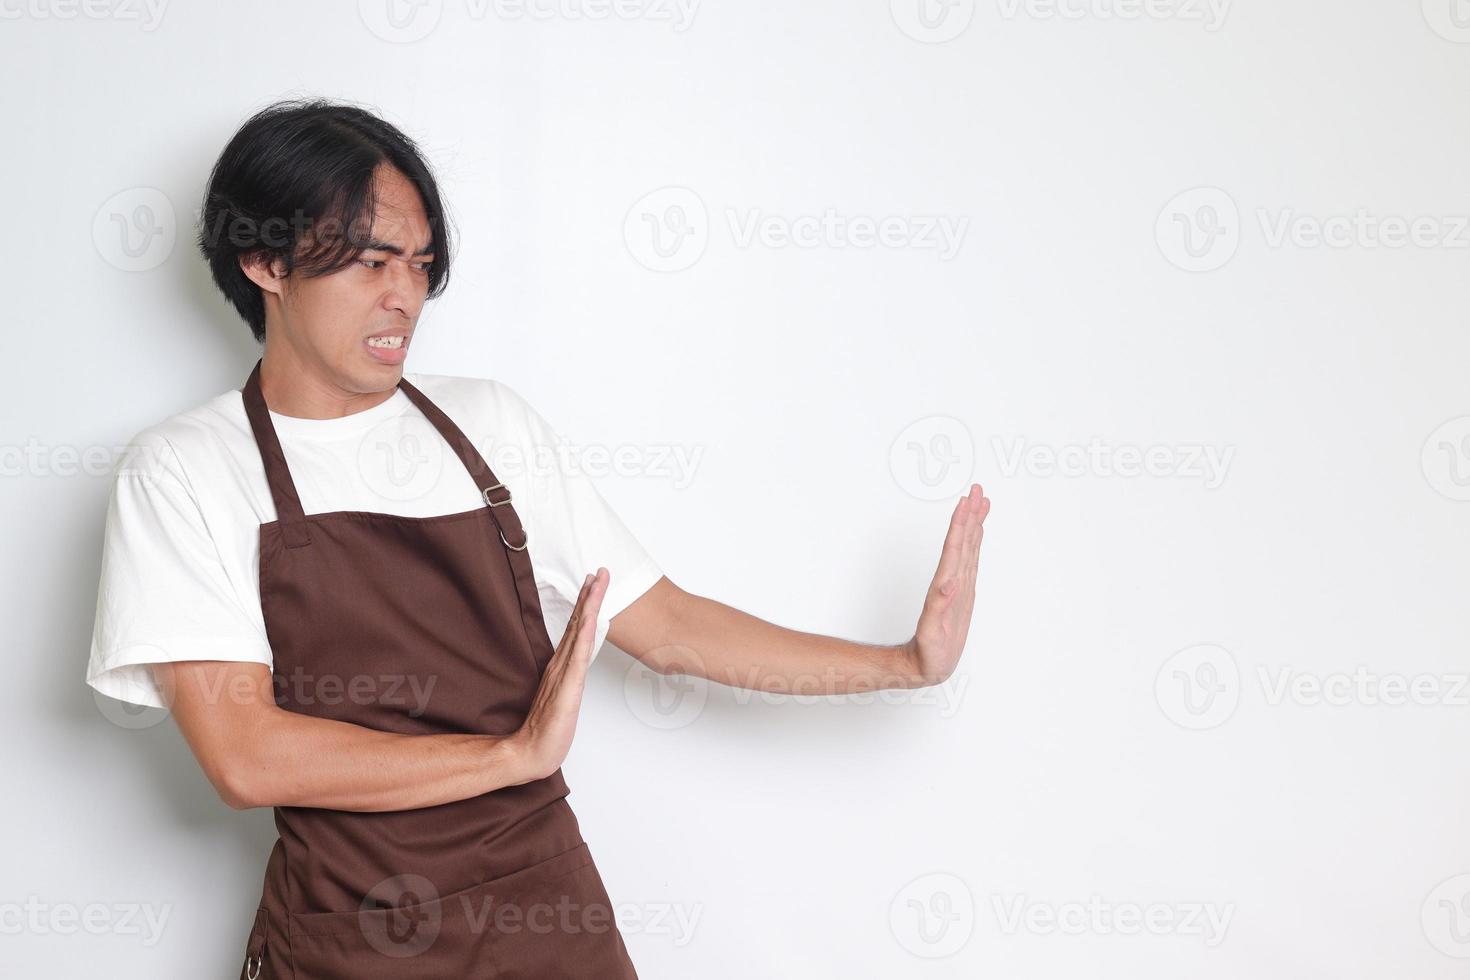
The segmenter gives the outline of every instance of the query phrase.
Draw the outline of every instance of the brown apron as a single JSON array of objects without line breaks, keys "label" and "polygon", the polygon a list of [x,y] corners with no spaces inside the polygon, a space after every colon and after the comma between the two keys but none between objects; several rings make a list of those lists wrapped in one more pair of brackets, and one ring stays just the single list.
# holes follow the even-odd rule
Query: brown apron
[{"label": "brown apron", "polygon": [[[540,606],[524,531],[505,488],[456,424],[406,379],[398,383],[449,444],[480,488],[485,507],[423,519],[352,510],[305,516],[260,389],[258,360],[241,392],[278,516],[259,531],[260,591],[277,704],[287,710],[402,734],[456,733],[511,734],[523,723],[553,649]],[[602,881],[569,803],[561,769],[546,778],[439,805],[400,811],[371,812],[288,806],[273,808],[279,838],[272,848],[241,974],[247,980],[375,980],[379,978],[636,978]]]}]

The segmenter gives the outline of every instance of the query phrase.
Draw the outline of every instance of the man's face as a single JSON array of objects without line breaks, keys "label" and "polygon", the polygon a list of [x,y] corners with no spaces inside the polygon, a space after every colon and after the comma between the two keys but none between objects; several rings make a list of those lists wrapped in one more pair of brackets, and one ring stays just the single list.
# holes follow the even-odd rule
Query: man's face
[{"label": "man's face", "polygon": [[378,392],[396,386],[428,289],[428,271],[433,258],[430,229],[418,191],[399,171],[384,165],[375,174],[376,208],[369,247],[347,266],[328,275],[310,278],[297,275],[276,279],[246,270],[266,290],[267,348],[278,347],[289,362],[341,391],[356,393]]}]

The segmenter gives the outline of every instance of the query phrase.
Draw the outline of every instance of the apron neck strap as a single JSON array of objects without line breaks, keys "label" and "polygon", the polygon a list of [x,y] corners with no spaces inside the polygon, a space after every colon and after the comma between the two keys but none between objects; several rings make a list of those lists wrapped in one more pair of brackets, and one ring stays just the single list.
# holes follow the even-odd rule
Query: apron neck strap
[{"label": "apron neck strap", "polygon": [[310,543],[310,534],[298,495],[260,387],[260,374],[263,359],[258,359],[242,390],[244,406],[263,462],[268,484],[287,546],[295,548]]},{"label": "apron neck strap", "polygon": [[[299,547],[310,543],[309,527],[260,387],[259,375],[263,359],[258,359],[242,390],[244,405],[263,462],[268,484],[287,547]],[[499,482],[479,452],[456,424],[415,386],[401,376],[399,386],[434,426],[458,456],[476,484],[498,527],[502,541],[511,551],[524,552],[527,542],[526,532],[512,506],[510,490]]]},{"label": "apron neck strap", "polygon": [[511,504],[511,491],[499,481],[472,442],[446,414],[415,386],[406,379],[401,379],[398,385],[435,427],[458,456],[480,491],[481,499],[488,505],[499,530],[502,542],[514,552],[524,551],[527,543],[527,534]]}]

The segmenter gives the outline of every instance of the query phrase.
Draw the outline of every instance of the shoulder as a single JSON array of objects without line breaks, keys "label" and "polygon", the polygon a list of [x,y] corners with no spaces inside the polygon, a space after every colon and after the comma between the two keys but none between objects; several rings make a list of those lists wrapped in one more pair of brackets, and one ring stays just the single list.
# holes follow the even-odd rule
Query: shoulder
[{"label": "shoulder", "polygon": [[497,431],[503,436],[522,432],[537,438],[546,438],[546,423],[519,390],[501,379],[415,372],[405,372],[404,377],[444,411],[462,425]]},{"label": "shoulder", "polygon": [[176,413],[136,431],[123,449],[117,468],[117,478],[139,478],[156,483],[177,483],[188,487],[190,472],[208,458],[217,456],[242,438],[250,438],[241,392],[233,388],[185,410]]},{"label": "shoulder", "polygon": [[528,406],[522,395],[512,386],[500,379],[420,372],[404,372],[403,377],[437,403],[440,399],[451,400],[458,403],[483,405]]}]

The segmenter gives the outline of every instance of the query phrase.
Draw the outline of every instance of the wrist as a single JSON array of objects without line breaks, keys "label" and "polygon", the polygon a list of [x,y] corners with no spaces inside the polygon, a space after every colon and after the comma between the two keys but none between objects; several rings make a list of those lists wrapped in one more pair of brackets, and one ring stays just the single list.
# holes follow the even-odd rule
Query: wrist
[{"label": "wrist", "polygon": [[911,638],[905,642],[892,647],[890,651],[890,674],[898,680],[897,688],[908,689],[923,686],[923,678],[918,667],[916,639]]},{"label": "wrist", "polygon": [[529,754],[519,733],[506,736],[485,736],[485,770],[492,784],[491,790],[523,784],[536,778],[531,769]]}]

